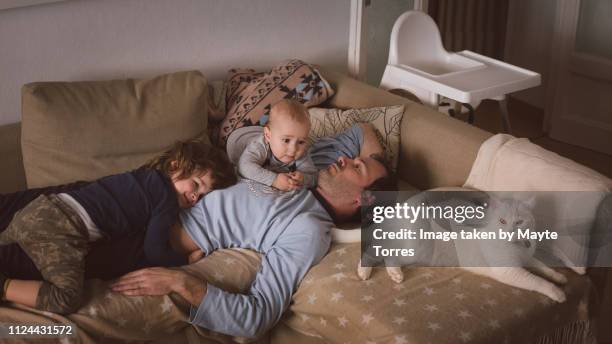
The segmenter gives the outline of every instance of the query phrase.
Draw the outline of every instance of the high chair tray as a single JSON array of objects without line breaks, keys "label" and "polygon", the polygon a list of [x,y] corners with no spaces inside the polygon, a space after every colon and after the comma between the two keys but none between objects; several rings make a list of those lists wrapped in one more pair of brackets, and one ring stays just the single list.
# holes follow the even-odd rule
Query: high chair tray
[{"label": "high chair tray", "polygon": [[408,65],[391,65],[387,67],[392,69],[392,73],[400,84],[412,85],[455,100],[464,103],[478,104],[483,99],[493,98],[539,85],[541,81],[540,74],[494,59],[466,50],[461,52],[451,54],[451,58],[443,64],[433,62],[415,63]]}]

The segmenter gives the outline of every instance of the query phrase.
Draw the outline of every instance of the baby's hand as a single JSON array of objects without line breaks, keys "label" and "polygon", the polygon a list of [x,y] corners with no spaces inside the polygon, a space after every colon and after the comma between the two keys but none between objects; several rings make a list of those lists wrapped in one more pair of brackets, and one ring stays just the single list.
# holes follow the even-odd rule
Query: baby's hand
[{"label": "baby's hand", "polygon": [[299,187],[301,187],[303,184],[304,179],[304,175],[302,172],[298,171],[294,171],[294,172],[289,173],[290,177],[296,182]]},{"label": "baby's hand", "polygon": [[188,263],[191,264],[192,264],[198,261],[203,258],[204,254],[204,253],[202,250],[198,249],[192,252],[191,252],[188,258]]},{"label": "baby's hand", "polygon": [[274,187],[282,191],[288,191],[293,190],[299,188],[299,186],[293,178],[287,173],[279,173],[275,179],[272,185]]}]

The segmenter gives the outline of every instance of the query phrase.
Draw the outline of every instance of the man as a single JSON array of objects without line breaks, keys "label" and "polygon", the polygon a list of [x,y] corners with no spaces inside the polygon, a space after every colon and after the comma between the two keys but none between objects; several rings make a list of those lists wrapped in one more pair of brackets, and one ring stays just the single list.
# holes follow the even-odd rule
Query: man
[{"label": "man", "polygon": [[113,289],[127,295],[163,295],[172,292],[178,293],[191,303],[190,322],[211,330],[235,336],[255,337],[261,335],[277,323],[283,312],[289,305],[292,296],[307,271],[327,253],[330,243],[330,230],[333,224],[332,220],[341,221],[351,218],[359,211],[361,203],[361,192],[367,187],[389,175],[386,169],[375,157],[382,152],[371,127],[367,125],[356,125],[336,137],[322,139],[313,146],[311,152],[313,161],[318,168],[328,166],[319,171],[317,188],[311,191],[307,190],[291,193],[283,193],[252,181],[245,180],[230,188],[213,192],[208,195],[192,209],[181,214],[181,222],[188,235],[206,255],[216,249],[230,247],[250,248],[263,253],[262,266],[252,285],[248,295],[234,294],[223,291],[183,271],[158,268],[140,270],[125,275],[113,285]]}]

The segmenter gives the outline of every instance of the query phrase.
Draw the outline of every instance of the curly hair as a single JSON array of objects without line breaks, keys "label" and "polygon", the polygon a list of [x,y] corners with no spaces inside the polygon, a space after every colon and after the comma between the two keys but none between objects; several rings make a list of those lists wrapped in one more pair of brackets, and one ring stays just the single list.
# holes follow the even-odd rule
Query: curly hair
[{"label": "curly hair", "polygon": [[141,168],[149,168],[159,170],[169,178],[184,179],[190,176],[197,171],[210,171],[214,183],[213,187],[216,189],[226,188],[236,183],[237,179],[234,168],[232,164],[224,151],[201,140],[195,139],[184,141],[178,141],[169,149],[144,164]]}]

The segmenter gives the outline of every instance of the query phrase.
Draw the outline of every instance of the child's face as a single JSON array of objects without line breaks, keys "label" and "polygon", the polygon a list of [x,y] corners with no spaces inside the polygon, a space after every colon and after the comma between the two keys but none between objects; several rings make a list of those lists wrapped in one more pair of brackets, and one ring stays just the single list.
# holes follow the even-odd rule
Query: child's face
[{"label": "child's face", "polygon": [[307,152],[307,140],[310,128],[308,124],[299,122],[285,117],[271,123],[271,127],[264,127],[265,140],[269,143],[273,155],[280,161],[284,163],[289,163],[302,157]]},{"label": "child's face", "polygon": [[214,181],[211,172],[207,170],[205,171],[195,171],[192,175],[182,179],[175,178],[181,173],[177,172],[172,178],[172,182],[177,193],[179,206],[184,209],[192,207],[206,194],[213,190]]}]

